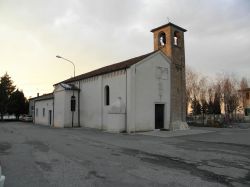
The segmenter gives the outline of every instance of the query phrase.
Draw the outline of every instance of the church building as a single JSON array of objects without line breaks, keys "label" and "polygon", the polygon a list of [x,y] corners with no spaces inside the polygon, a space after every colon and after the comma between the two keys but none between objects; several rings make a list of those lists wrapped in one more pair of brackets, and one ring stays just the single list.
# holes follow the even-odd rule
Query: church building
[{"label": "church building", "polygon": [[186,123],[185,64],[184,33],[186,30],[170,22],[166,24],[151,30],[153,34],[153,39],[154,51],[137,57],[114,64],[80,75],[68,79],[55,84],[53,93],[31,99],[33,119],[35,124],[48,125],[55,127],[84,127],[100,129],[105,131],[120,132],[132,132],[149,131],[157,129],[175,130],[188,128]]}]

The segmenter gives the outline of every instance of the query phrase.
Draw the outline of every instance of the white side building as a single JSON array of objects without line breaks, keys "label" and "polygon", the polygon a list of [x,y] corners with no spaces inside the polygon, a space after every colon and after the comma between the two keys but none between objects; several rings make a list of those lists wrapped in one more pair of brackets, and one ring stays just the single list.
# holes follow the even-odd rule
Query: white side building
[{"label": "white side building", "polygon": [[41,96],[39,96],[35,98],[30,99],[30,108],[31,110],[30,115],[32,115],[33,119],[33,121],[35,124],[52,126],[53,125],[53,121],[54,115],[53,117],[54,98],[53,93],[49,93],[51,94],[45,94]]}]

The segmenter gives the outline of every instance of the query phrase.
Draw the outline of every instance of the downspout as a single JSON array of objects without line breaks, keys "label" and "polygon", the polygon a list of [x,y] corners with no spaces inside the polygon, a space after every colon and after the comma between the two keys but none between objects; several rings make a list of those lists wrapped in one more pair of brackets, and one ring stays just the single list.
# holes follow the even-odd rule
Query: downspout
[{"label": "downspout", "polygon": [[55,109],[54,104],[54,92],[53,94],[53,113],[52,111],[53,119],[52,125],[54,128],[54,107]]},{"label": "downspout", "polygon": [[128,128],[127,121],[128,121],[127,118],[127,93],[128,95],[127,90],[127,69],[125,69],[126,77],[126,102],[125,115],[125,129],[128,134],[128,131],[127,126]]},{"label": "downspout", "polygon": [[35,103],[36,105],[36,100],[34,100],[34,124],[36,124],[36,110]]},{"label": "downspout", "polygon": [[[74,126],[74,111],[72,111],[72,129]],[[74,96],[74,87],[73,89],[73,98]],[[74,108],[74,110],[75,110],[75,109]]]},{"label": "downspout", "polygon": [[80,127],[80,90],[81,92],[80,87],[80,81],[79,79],[79,84],[78,97],[78,127]]},{"label": "downspout", "polygon": [[134,91],[134,103],[135,101],[134,108],[134,120],[133,118],[134,122],[133,121],[134,125],[134,134],[136,131],[136,66],[135,64],[134,75],[134,88],[133,86],[134,90],[133,93]]},{"label": "downspout", "polygon": [[101,130],[103,130],[103,75],[101,75]]}]

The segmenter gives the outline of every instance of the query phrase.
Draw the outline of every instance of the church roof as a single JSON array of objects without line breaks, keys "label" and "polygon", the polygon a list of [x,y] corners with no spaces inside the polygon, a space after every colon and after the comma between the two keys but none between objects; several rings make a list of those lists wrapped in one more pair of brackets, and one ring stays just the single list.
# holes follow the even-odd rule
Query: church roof
[{"label": "church roof", "polygon": [[61,83],[59,84],[66,90],[79,90],[79,88],[73,84],[69,84]]},{"label": "church roof", "polygon": [[100,68],[86,73],[84,74],[79,75],[65,80],[61,82],[54,84],[57,85],[61,83],[68,83],[81,80],[92,77],[108,73],[120,70],[125,69],[133,65],[146,58],[157,51],[156,51],[136,57],[130,59],[117,63]]},{"label": "church roof", "polygon": [[39,101],[42,100],[46,100],[53,99],[54,95],[53,97],[53,91],[52,93],[44,94],[40,96],[28,99],[31,100]]},{"label": "church roof", "polygon": [[151,30],[151,32],[153,32],[160,29],[168,26],[172,26],[175,27],[180,30],[184,32],[188,31],[187,30],[174,24],[170,22],[166,24],[165,24]]}]

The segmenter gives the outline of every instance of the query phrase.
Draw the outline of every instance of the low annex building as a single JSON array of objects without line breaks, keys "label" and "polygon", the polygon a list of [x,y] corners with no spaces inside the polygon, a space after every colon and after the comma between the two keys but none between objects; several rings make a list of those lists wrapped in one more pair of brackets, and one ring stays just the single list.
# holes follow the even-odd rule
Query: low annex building
[{"label": "low annex building", "polygon": [[166,24],[151,30],[154,36],[154,51],[128,60],[107,66],[63,81],[55,84],[53,93],[31,99],[31,112],[36,124],[50,125],[56,127],[86,127],[118,132],[127,132],[148,131],[156,129],[165,129],[172,130],[189,128],[186,123],[185,89],[185,62],[184,33],[186,30],[170,22]]}]

